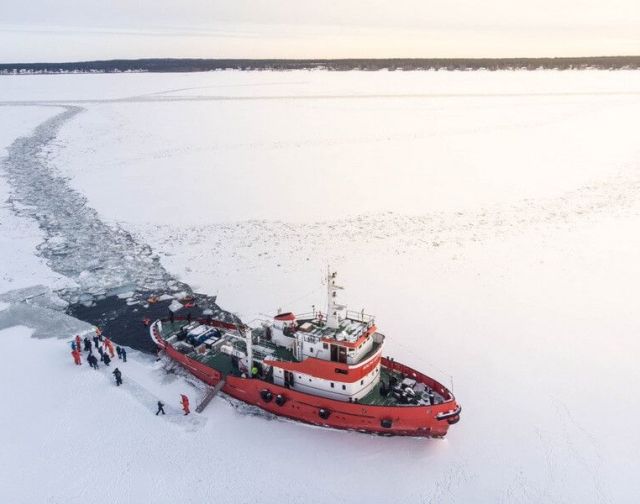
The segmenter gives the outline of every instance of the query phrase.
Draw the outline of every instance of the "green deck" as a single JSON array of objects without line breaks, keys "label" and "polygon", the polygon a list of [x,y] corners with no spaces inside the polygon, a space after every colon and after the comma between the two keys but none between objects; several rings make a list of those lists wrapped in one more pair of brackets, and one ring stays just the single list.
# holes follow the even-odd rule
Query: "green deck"
[{"label": "green deck", "polygon": [[193,357],[204,364],[220,372],[225,376],[232,374],[239,375],[238,370],[233,368],[230,357],[223,353],[199,355],[194,353]]},{"label": "green deck", "polygon": [[[230,356],[221,352],[200,354],[192,350],[186,355],[210,367],[219,371],[225,376],[229,374],[234,374],[239,375],[238,370],[233,368]],[[274,354],[268,354],[261,352],[259,348],[254,348],[254,356],[261,358],[272,358],[276,360],[292,361],[296,361],[291,350],[279,346],[267,341],[261,341],[256,345],[272,349]],[[162,322],[162,336],[167,339],[184,327],[189,322],[182,320],[171,322]],[[242,352],[246,352],[246,343],[240,339],[228,342]]]},{"label": "green deck", "polygon": [[[227,355],[223,353],[210,353],[200,354],[194,351],[187,353],[186,355],[220,372],[225,376],[238,371],[233,368],[231,362],[231,358]],[[167,338],[174,334],[189,323],[187,321],[179,320],[181,321],[167,322],[162,322],[162,336]]]},{"label": "green deck", "polygon": [[[359,403],[372,405],[387,406],[398,405],[398,401],[390,394],[386,397],[382,396],[379,391],[379,383],[365,396],[358,401]],[[382,366],[380,368],[380,379],[386,381],[384,382],[389,383],[389,379],[392,374],[388,369]]]}]

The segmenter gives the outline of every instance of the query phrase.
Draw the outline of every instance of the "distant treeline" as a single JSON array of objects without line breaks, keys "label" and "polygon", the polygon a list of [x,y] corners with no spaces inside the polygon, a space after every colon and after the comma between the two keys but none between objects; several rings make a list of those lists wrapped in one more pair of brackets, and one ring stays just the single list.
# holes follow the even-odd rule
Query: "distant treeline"
[{"label": "distant treeline", "polygon": [[392,71],[431,70],[465,71],[478,70],[526,70],[549,69],[563,70],[578,69],[600,69],[605,70],[628,69],[640,69],[640,56],[611,56],[607,57],[554,58],[440,59],[304,59],[297,60],[287,59],[154,59],[120,60],[56,63],[32,63],[0,64],[0,74],[97,73],[140,72],[197,72],[233,69],[238,70],[324,70],[339,71],[360,70],[365,71],[388,70]]}]

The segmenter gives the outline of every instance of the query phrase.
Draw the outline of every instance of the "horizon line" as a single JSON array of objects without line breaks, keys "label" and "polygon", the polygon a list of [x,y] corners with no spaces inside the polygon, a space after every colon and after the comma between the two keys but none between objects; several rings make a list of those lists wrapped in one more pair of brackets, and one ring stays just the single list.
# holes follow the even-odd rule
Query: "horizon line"
[{"label": "horizon line", "polygon": [[11,62],[0,62],[0,66],[15,65],[52,65],[59,64],[63,65],[95,63],[126,62],[175,61],[239,62],[349,62],[366,61],[383,62],[406,61],[487,61],[527,61],[550,60],[586,60],[619,59],[640,59],[640,54],[628,55],[610,55],[574,56],[519,56],[497,57],[478,57],[474,56],[466,57],[446,57],[442,56],[426,57],[404,57],[400,56],[390,57],[355,57],[321,58],[308,57],[302,58],[293,58],[271,57],[267,58],[235,57],[214,57],[210,58],[202,57],[158,57],[124,58],[94,59],[61,61]]}]

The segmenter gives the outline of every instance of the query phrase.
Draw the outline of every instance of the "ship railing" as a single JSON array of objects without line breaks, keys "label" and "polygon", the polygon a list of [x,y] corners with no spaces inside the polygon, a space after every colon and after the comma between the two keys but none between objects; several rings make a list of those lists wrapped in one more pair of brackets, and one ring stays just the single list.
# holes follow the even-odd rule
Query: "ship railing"
[{"label": "ship railing", "polygon": [[297,320],[307,320],[311,319],[311,320],[316,318],[320,312],[316,311],[317,312],[308,312],[297,314],[295,314]]},{"label": "ship railing", "polygon": [[[375,316],[368,314],[363,311],[351,310],[346,310],[345,314],[345,318],[354,321],[359,322],[363,322],[370,326],[375,322]],[[296,319],[301,320],[307,320],[314,319],[320,316],[324,317],[326,315],[320,311],[316,311],[314,312],[308,312],[304,313],[296,314]]]},{"label": "ship railing", "polygon": [[152,323],[150,328],[152,340],[158,345],[163,347],[166,343],[162,336],[162,321],[158,319]]},{"label": "ship railing", "polygon": [[444,400],[446,402],[455,400],[453,393],[442,384],[433,378],[403,364],[395,361],[395,360],[388,357],[383,358],[382,365],[387,368],[413,378],[417,380],[418,382],[423,383],[440,395]]},{"label": "ship railing", "polygon": [[274,343],[263,338],[259,338],[257,344],[259,345],[273,350],[277,350],[278,346]]},{"label": "ship railing", "polygon": [[346,317],[347,319],[359,322],[363,322],[370,326],[374,323],[375,319],[374,315],[367,314],[362,311],[350,310],[346,310]]}]

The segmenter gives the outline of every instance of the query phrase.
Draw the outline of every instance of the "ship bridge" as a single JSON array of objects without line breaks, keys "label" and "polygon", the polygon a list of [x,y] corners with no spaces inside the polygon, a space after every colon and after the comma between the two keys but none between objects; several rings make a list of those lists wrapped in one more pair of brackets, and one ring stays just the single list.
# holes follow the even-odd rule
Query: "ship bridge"
[{"label": "ship bridge", "polygon": [[273,367],[273,379],[275,383],[311,393],[346,401],[359,400],[376,387],[380,379],[380,366],[384,336],[377,332],[374,317],[362,311],[348,311],[344,305],[337,302],[337,292],[344,289],[336,284],[336,273],[329,271],[327,277],[327,313],[314,310],[310,313],[295,315],[290,312],[277,314],[267,329],[268,337],[275,346],[290,349],[294,359],[288,360],[275,357],[266,359],[264,363]]}]

